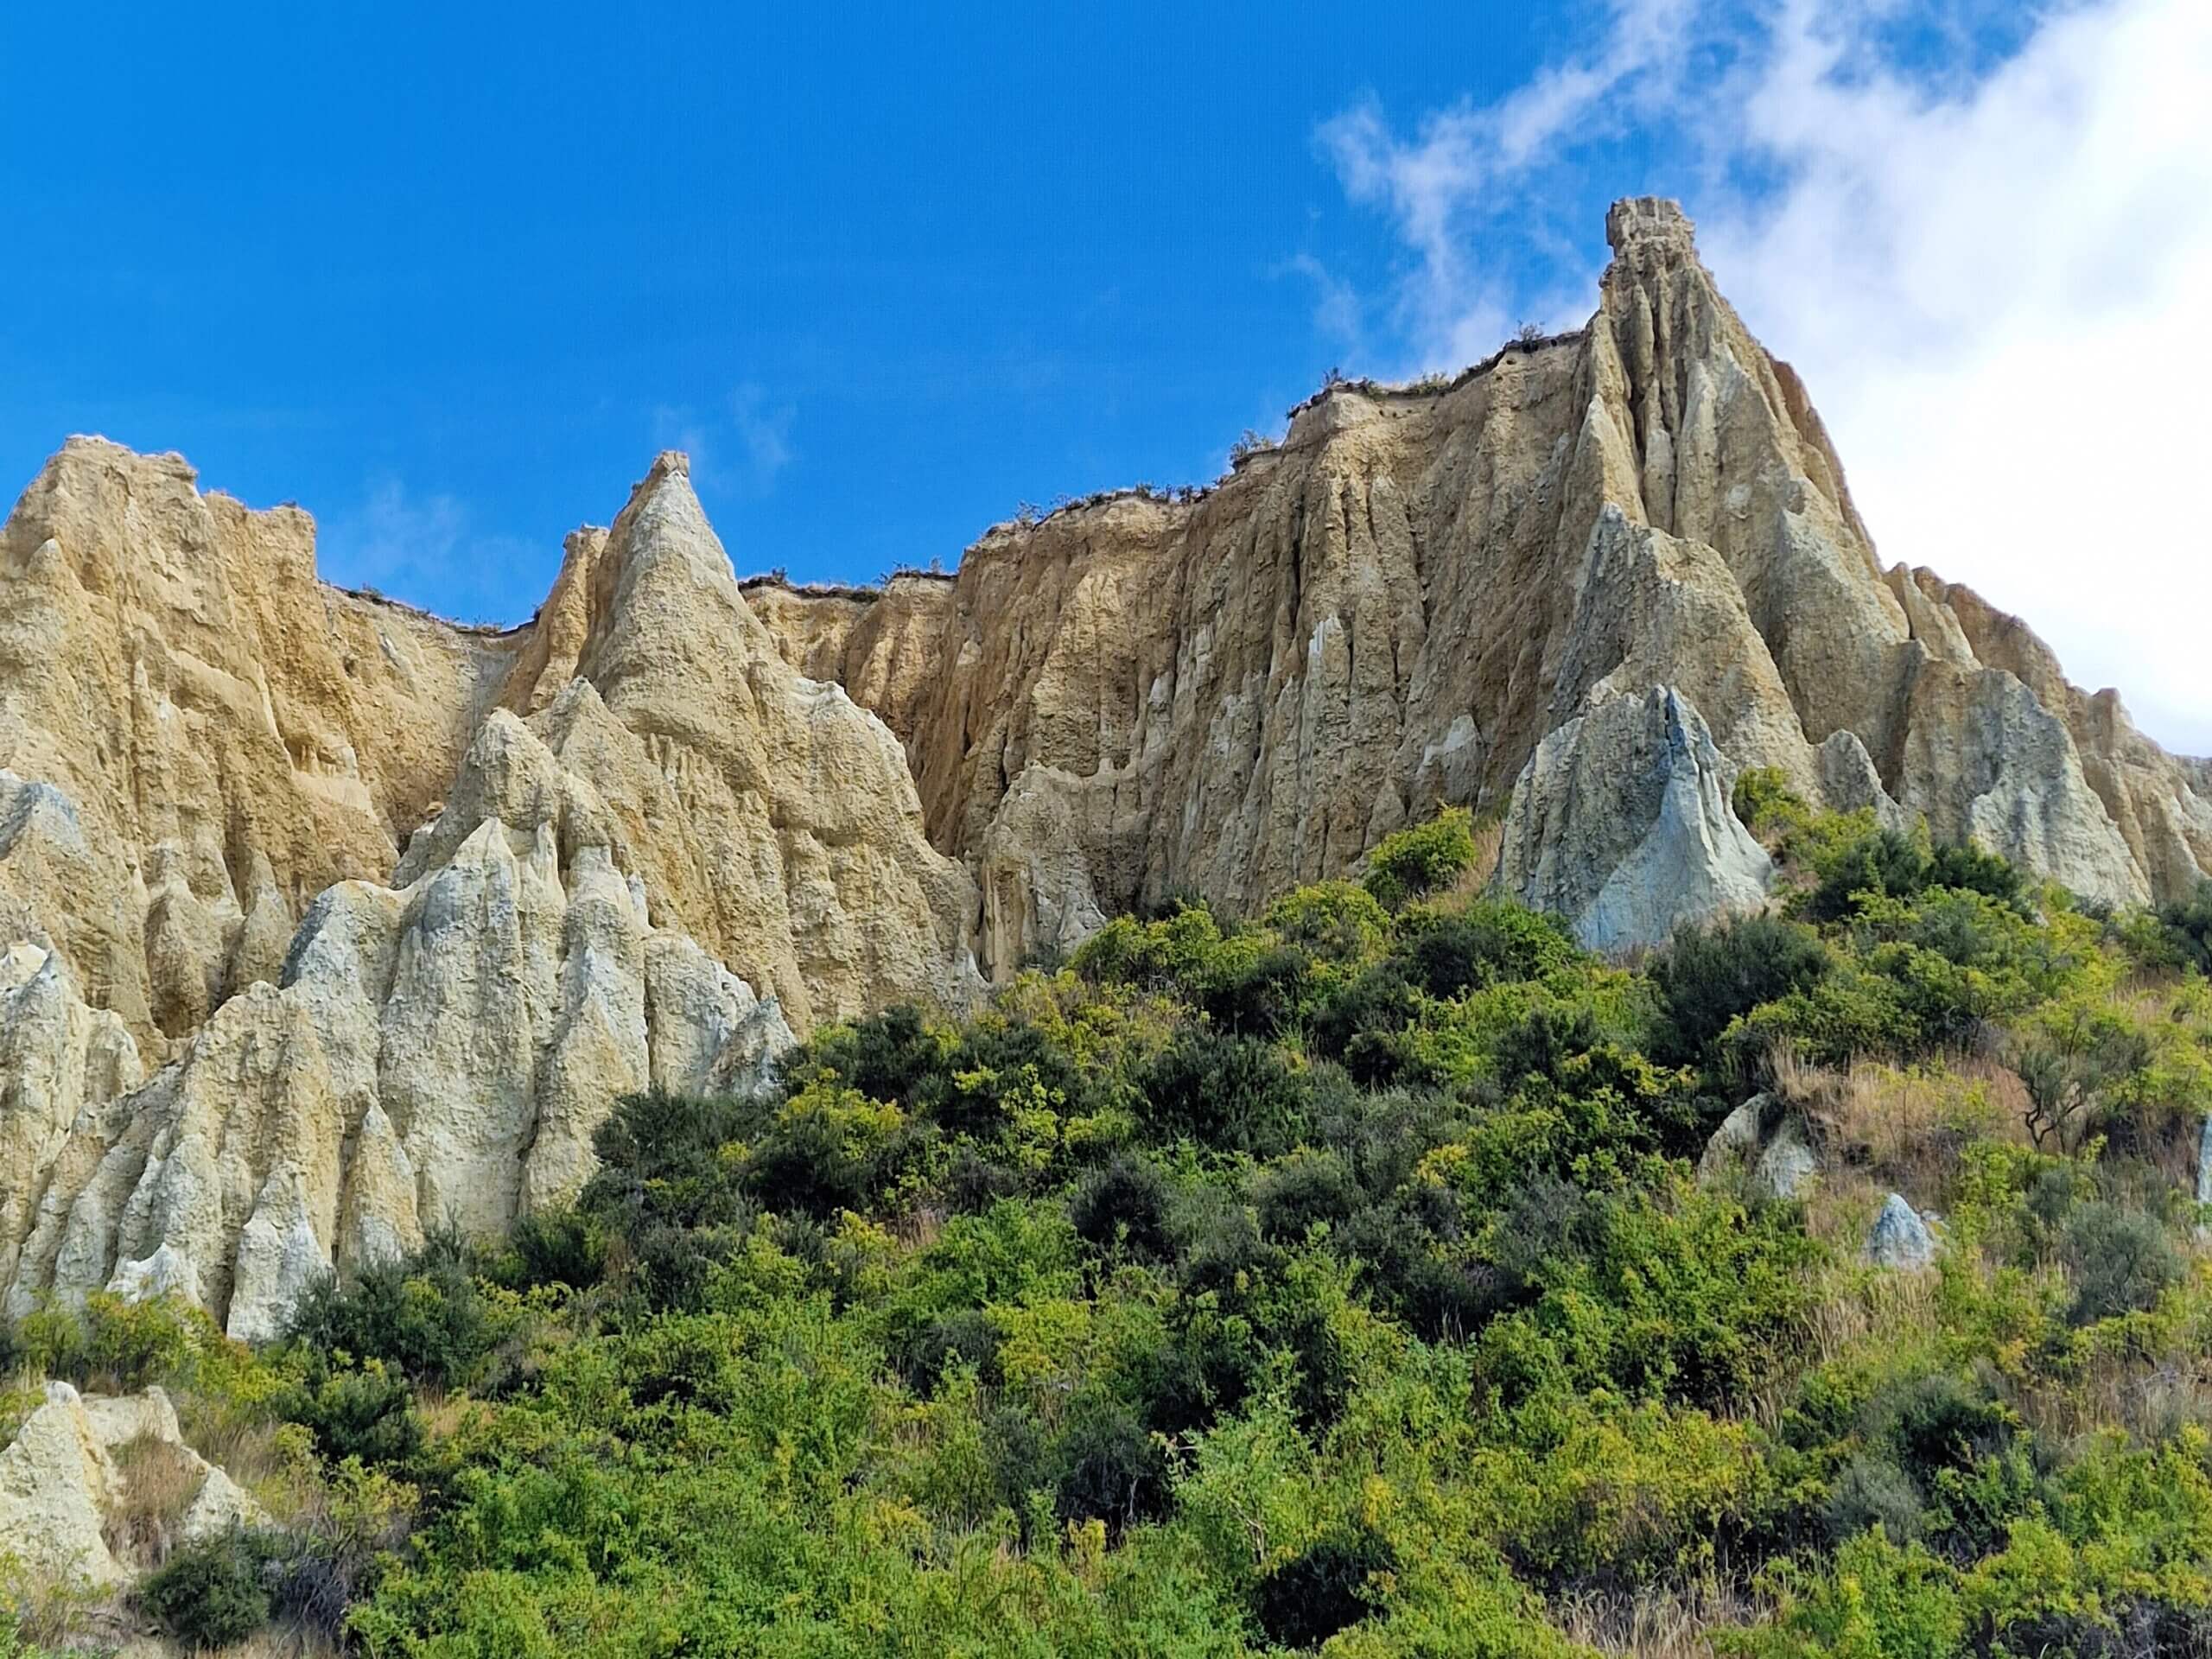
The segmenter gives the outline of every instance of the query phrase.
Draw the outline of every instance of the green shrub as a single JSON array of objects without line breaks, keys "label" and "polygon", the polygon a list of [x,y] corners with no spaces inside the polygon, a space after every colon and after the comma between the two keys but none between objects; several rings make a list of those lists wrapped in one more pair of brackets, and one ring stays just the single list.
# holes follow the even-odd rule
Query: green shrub
[{"label": "green shrub", "polygon": [[1103,1402],[1081,1408],[1055,1447],[1052,1489],[1055,1516],[1064,1523],[1098,1518],[1116,1532],[1165,1513],[1169,1499],[1169,1471],[1162,1448],[1131,1411]]},{"label": "green shrub", "polygon": [[1739,773],[1731,799],[1736,817],[1756,836],[1766,842],[1783,842],[1810,823],[1815,815],[1804,799],[1789,788],[1785,774],[1776,767],[1750,767]]},{"label": "green shrub", "polygon": [[466,1386],[482,1381],[495,1351],[518,1333],[524,1319],[520,1306],[477,1280],[474,1250],[455,1234],[435,1235],[415,1256],[363,1267],[350,1285],[327,1275],[309,1288],[294,1309],[287,1331],[291,1339],[315,1352],[377,1360],[395,1367],[407,1377],[439,1389]]},{"label": "green shrub", "polygon": [[2024,895],[2024,879],[2006,860],[1970,844],[1931,848],[1922,836],[1885,828],[1824,851],[1815,859],[1816,885],[1802,900],[1802,912],[1811,921],[1834,921],[1851,917],[1862,896],[1907,899],[1932,888],[1974,892],[2005,906],[2018,906]]},{"label": "green shrub", "polygon": [[1141,1128],[1158,1141],[1187,1138],[1209,1144],[1264,1155],[1294,1145],[1306,1122],[1306,1093],[1302,1077],[1280,1048],[1254,1037],[1217,1035],[1201,1027],[1187,1027],[1147,1066],[1140,1085],[1147,1109]]},{"label": "green shrub", "polygon": [[1380,904],[1392,911],[1448,887],[1471,868],[1477,854],[1471,814],[1465,809],[1451,808],[1426,823],[1386,836],[1368,855],[1362,884]]},{"label": "green shrub", "polygon": [[1347,1161],[1337,1152],[1310,1151],[1294,1154],[1264,1171],[1255,1182],[1255,1198],[1262,1235],[1274,1242],[1297,1243],[1317,1224],[1339,1226],[1362,1210],[1364,1198]]},{"label": "green shrub", "polygon": [[319,1354],[303,1379],[288,1385],[275,1395],[270,1403],[277,1416],[307,1428],[318,1452],[334,1464],[353,1457],[371,1468],[407,1465],[422,1451],[424,1431],[406,1382],[373,1360],[359,1369],[337,1369]]},{"label": "green shrub", "polygon": [[583,1290],[599,1283],[607,1268],[608,1239],[601,1220],[573,1208],[532,1211],[518,1218],[509,1236],[505,1250],[496,1259],[494,1276],[502,1284],[519,1291],[553,1286]]},{"label": "green shrub", "polygon": [[622,1236],[633,1238],[658,1225],[696,1230],[742,1224],[751,1217],[754,1206],[734,1174],[734,1150],[757,1120],[758,1107],[733,1098],[693,1098],[658,1090],[620,1097],[594,1137],[599,1167],[588,1184],[579,1206]]},{"label": "green shrub", "polygon": [[872,1098],[823,1073],[784,1099],[769,1104],[758,1121],[741,1169],[743,1181],[763,1207],[823,1218],[868,1208],[897,1188],[915,1166],[927,1140],[926,1129],[915,1124],[894,1104]]},{"label": "green shrub", "polygon": [[1694,1064],[1707,1058],[1730,1023],[1763,1005],[1810,990],[1825,978],[1834,963],[1828,950],[1811,927],[1763,915],[1725,921],[1707,931],[1687,926],[1677,929],[1669,949],[1653,963],[1651,972],[1662,1007],[1662,1056],[1680,1063]]},{"label": "green shrub", "polygon": [[1507,900],[1477,900],[1459,912],[1409,918],[1406,926],[1410,937],[1396,954],[1408,980],[1432,998],[1447,999],[1502,982],[1532,980],[1573,963],[1580,953],[1558,920]]},{"label": "green shrub", "polygon": [[1119,1152],[1106,1163],[1085,1175],[1070,1198],[1070,1217],[1076,1234],[1096,1249],[1122,1249],[1139,1262],[1169,1260],[1174,1251],[1169,1226],[1173,1194],[1169,1183],[1154,1165]]},{"label": "green shrub", "polygon": [[1355,1081],[1370,1089],[1417,1078],[1421,1071],[1404,1039],[1421,1013],[1416,992],[1395,964],[1379,964],[1366,970],[1335,993],[1315,1012],[1307,1027],[1308,1051],[1340,1065]]},{"label": "green shrub", "polygon": [[264,1573],[273,1553],[268,1541],[251,1531],[232,1530],[175,1550],[164,1565],[140,1585],[136,1596],[149,1615],[171,1637],[195,1649],[221,1647],[242,1641],[268,1623],[272,1607]]},{"label": "green shrub", "polygon": [[1829,1533],[1839,1543],[1876,1527],[1892,1544],[1904,1545],[1916,1541],[1925,1529],[1923,1498],[1917,1485],[1895,1462],[1884,1456],[1862,1456],[1853,1459],[1839,1476],[1826,1503],[1824,1516]]},{"label": "green shrub", "polygon": [[2212,976],[2212,879],[2201,880],[2189,899],[2162,907],[2157,915],[2175,961],[2200,973]]},{"label": "green shrub", "polygon": [[1348,881],[1332,881],[1300,887],[1276,901],[1266,915],[1267,925],[1287,944],[1300,947],[1315,960],[1338,966],[1357,966],[1382,950],[1389,932],[1389,915],[1365,887]]},{"label": "green shrub", "polygon": [[1364,1526],[1344,1526],[1331,1530],[1260,1580],[1255,1608],[1259,1624],[1272,1642],[1294,1649],[1313,1649],[1369,1614],[1379,1598],[1378,1583],[1397,1569],[1397,1556],[1387,1540]]},{"label": "green shrub", "polygon": [[2076,1326],[2152,1307],[2167,1289],[2180,1281],[2185,1270],[2181,1252],[2166,1228],[2155,1217],[2101,1200],[2077,1205],[2066,1219],[2062,1234],[2061,1253],[2075,1289],[2066,1316]]}]

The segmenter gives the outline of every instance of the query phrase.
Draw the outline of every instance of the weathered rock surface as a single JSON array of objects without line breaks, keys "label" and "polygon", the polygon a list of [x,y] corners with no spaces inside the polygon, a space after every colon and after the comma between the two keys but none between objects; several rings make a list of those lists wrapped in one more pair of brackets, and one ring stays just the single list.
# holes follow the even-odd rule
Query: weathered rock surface
[{"label": "weathered rock surface", "polygon": [[1583,944],[1602,950],[1664,939],[1678,923],[1761,908],[1772,872],[1771,859],[1736,817],[1730,802],[1737,771],[1719,751],[1697,709],[1671,685],[1601,700],[1548,734],[1523,772],[1507,820],[1499,882],[1524,901],[1566,917]]},{"label": "weathered rock surface", "polygon": [[1819,1161],[1802,1118],[1794,1113],[1784,1116],[1764,1143],[1751,1169],[1750,1190],[1753,1197],[1773,1201],[1786,1201],[1805,1196],[1819,1176]]},{"label": "weathered rock surface", "polygon": [[1711,1185],[1735,1179],[1746,1171],[1758,1154],[1772,1099],[1764,1093],[1751,1096],[1732,1110],[1710,1136],[1700,1159],[1696,1175],[1700,1185]]},{"label": "weathered rock surface", "polygon": [[[1503,809],[1532,766],[1557,771],[1556,732],[1615,700],[1668,685],[1703,724],[1726,768],[1776,766],[1815,801],[1981,840],[2036,870],[2113,900],[2177,896],[2212,865],[2212,810],[2200,764],[2166,755],[2134,730],[2114,695],[2077,691],[2026,627],[1926,571],[1882,570],[1805,388],[1748,334],[1698,262],[1689,226],[1671,203],[1620,203],[1607,226],[1616,253],[1586,329],[1503,354],[1440,389],[1336,385],[1296,412],[1287,438],[1193,501],[1122,495],[988,533],[949,578],[899,576],[877,595],[749,589],[790,660],[876,709],[906,743],[933,842],[976,865],[1007,843],[993,827],[1033,768],[1052,772],[1058,862],[1073,830],[1098,906],[1109,912],[1186,886],[1247,910],[1295,882],[1340,872],[1377,836],[1447,802]],[[1581,907],[1618,868],[1603,860],[1643,847],[1651,810],[1639,795],[1619,810],[1593,792],[1541,826],[1585,848],[1580,869],[1552,847],[1546,880]],[[1725,835],[1701,882],[1733,900],[1751,873]],[[1664,923],[1671,907],[1653,903],[1636,925]],[[1526,859],[1508,877],[1533,897]]]},{"label": "weathered rock surface", "polygon": [[1820,1163],[1802,1116],[1765,1093],[1755,1095],[1732,1111],[1710,1136],[1700,1159],[1696,1178],[1701,1185],[1738,1186],[1746,1197],[1769,1202],[1787,1201],[1804,1196],[1819,1176]]},{"label": "weathered rock surface", "polygon": [[0,1556],[53,1581],[108,1589],[130,1583],[137,1574],[110,1548],[108,1532],[127,1487],[116,1455],[136,1443],[156,1445],[183,1466],[193,1490],[176,1521],[176,1537],[188,1542],[238,1525],[260,1524],[268,1518],[258,1504],[223,1471],[184,1443],[172,1404],[158,1387],[135,1396],[84,1396],[67,1382],[54,1382],[0,1455]]},{"label": "weathered rock surface", "polygon": [[2122,901],[2178,896],[2212,866],[2211,767],[2167,755],[2134,730],[2114,694],[2078,691],[2026,627],[1926,571],[1882,570],[1803,386],[1750,336],[1703,270],[1678,209],[1644,200],[1616,206],[1597,311],[1581,331],[1509,349],[1442,385],[1332,385],[1211,491],[1114,495],[986,534],[950,575],[901,575],[877,591],[738,582],[676,454],[657,460],[610,528],[577,531],[538,615],[507,632],[467,629],[315,580],[311,521],[200,493],[183,461],[73,438],[0,528],[0,1278],[12,1305],[99,1288],[196,1295],[244,1335],[269,1331],[309,1275],[407,1246],[441,1217],[488,1231],[584,1179],[592,1129],[626,1088],[753,1086],[789,1029],[906,999],[958,1006],[1025,961],[1063,954],[1112,912],[1185,887],[1249,911],[1295,883],[1344,873],[1382,835],[1452,803],[1506,816],[1501,886],[1562,912],[1591,944],[1625,948],[1764,898],[1770,867],[1729,809],[1742,770],[1773,766],[1812,800],[1984,842],[2090,895]]},{"label": "weathered rock surface", "polygon": [[1934,1259],[1936,1246],[1935,1236],[1927,1223],[1900,1194],[1890,1193],[1870,1230],[1866,1246],[1866,1257],[1873,1265],[1891,1269],[1909,1270],[1927,1267]]},{"label": "weathered rock surface", "polygon": [[[131,1295],[175,1288],[218,1313],[235,1337],[269,1337],[315,1276],[418,1246],[426,1227],[448,1221],[477,1236],[496,1235],[524,1209],[571,1194],[590,1172],[590,1137],[618,1095],[653,1084],[680,1090],[755,1087],[792,1035],[774,998],[763,1001],[689,937],[654,927],[615,811],[522,721],[494,711],[466,757],[454,802],[409,852],[405,887],[342,882],[317,899],[292,942],[277,983],[258,982],[224,1004],[171,1065],[139,1088],[115,1016],[85,1009],[51,956],[32,966],[22,945],[10,960],[24,982],[0,1008],[0,1042],[16,1042],[38,1091],[0,1123],[25,1148],[0,1260],[10,1267],[9,1311],[105,1287]],[[534,720],[555,734],[597,704],[582,683]],[[457,817],[475,820],[448,849]]]}]

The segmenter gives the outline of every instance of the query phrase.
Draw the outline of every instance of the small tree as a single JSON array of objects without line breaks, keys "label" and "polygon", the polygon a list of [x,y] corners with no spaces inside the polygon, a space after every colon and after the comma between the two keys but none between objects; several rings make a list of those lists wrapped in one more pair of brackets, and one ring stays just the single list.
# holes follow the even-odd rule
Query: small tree
[{"label": "small tree", "polygon": [[2148,1064],[2150,1044],[2143,1033],[2117,1016],[2076,1007],[2068,1017],[2047,1023],[2040,1033],[2016,1049],[2013,1064],[2031,1101],[2023,1119],[2037,1147],[2069,1154],[2077,1149],[2108,1091]]}]

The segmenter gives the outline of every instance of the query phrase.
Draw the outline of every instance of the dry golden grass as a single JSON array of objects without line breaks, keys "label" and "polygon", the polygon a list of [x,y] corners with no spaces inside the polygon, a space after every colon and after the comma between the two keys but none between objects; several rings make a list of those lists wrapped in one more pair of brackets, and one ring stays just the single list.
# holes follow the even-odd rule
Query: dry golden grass
[{"label": "dry golden grass", "polygon": [[1941,1324],[1936,1281],[1932,1274],[1893,1272],[1867,1274],[1845,1269],[1832,1273],[1806,1319],[1806,1338],[1811,1363],[1822,1366],[1843,1357],[1878,1338],[1892,1349],[1903,1349],[1936,1334]]},{"label": "dry golden grass", "polygon": [[1899,1192],[1925,1214],[1948,1209],[1966,1146],[1979,1139],[2025,1140],[2021,1109],[2026,1098],[2017,1077],[2001,1065],[1977,1054],[1955,1053],[1909,1067],[1861,1058],[1841,1069],[1808,1065],[1784,1046],[1777,1047],[1761,1067],[1767,1088],[1805,1117],[1821,1154],[1821,1176],[1808,1204],[1808,1225],[1817,1236],[1848,1243],[1863,1234],[1888,1193]]},{"label": "dry golden grass", "polygon": [[1475,817],[1471,826],[1474,846],[1474,855],[1461,887],[1478,891],[1486,887],[1496,874],[1502,857],[1505,828],[1503,816],[1488,811]]},{"label": "dry golden grass", "polygon": [[1551,1623],[1567,1638],[1604,1655],[1630,1659],[1709,1659],[1714,1651],[1711,1633],[1716,1629],[1754,1622],[1764,1609],[1740,1587],[1708,1584],[1620,1593],[1586,1592],[1561,1599],[1552,1609]]},{"label": "dry golden grass", "polygon": [[140,1435],[116,1448],[112,1458],[121,1480],[104,1529],[109,1549],[118,1558],[145,1570],[161,1566],[179,1541],[179,1526],[206,1478],[203,1465],[181,1446],[152,1435]]},{"label": "dry golden grass", "polygon": [[281,1424],[252,1409],[229,1406],[193,1393],[180,1391],[173,1396],[177,1408],[181,1433],[185,1442],[281,1515],[285,1510],[284,1491],[297,1477],[297,1452],[286,1448]]},{"label": "dry golden grass", "polygon": [[450,1439],[474,1418],[488,1413],[488,1407],[466,1395],[424,1389],[417,1392],[417,1408],[427,1435],[433,1443]]}]

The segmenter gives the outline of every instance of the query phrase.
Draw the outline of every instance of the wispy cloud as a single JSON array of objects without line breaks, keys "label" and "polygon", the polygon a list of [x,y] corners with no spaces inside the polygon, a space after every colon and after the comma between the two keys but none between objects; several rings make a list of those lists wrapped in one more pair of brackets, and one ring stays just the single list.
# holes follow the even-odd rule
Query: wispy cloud
[{"label": "wispy cloud", "polygon": [[480,529],[467,505],[449,493],[416,494],[395,477],[374,480],[358,505],[327,516],[318,524],[318,564],[324,579],[348,587],[365,587],[463,621],[509,622],[524,615],[547,582],[559,550],[538,550],[519,537]]},{"label": "wispy cloud", "polygon": [[1466,103],[1425,116],[1411,139],[1398,138],[1379,104],[1364,99],[1321,125],[1316,141],[1351,200],[1386,213],[1415,261],[1395,296],[1393,309],[1411,357],[1387,369],[1410,372],[1461,366],[1488,353],[1522,321],[1559,325],[1586,302],[1587,270],[1556,270],[1538,284],[1478,259],[1474,250],[1502,230],[1525,238],[1541,228],[1530,209],[1545,200],[1544,183],[1580,149],[1634,120],[1682,73],[1697,0],[1611,0],[1595,51],[1546,67],[1529,81],[1489,105]]},{"label": "wispy cloud", "polygon": [[791,436],[796,410],[791,404],[776,401],[758,383],[746,382],[734,388],[719,407],[703,410],[690,406],[660,405],[652,413],[655,441],[664,448],[681,448],[690,456],[693,480],[698,484],[750,498],[766,497],[796,456]]},{"label": "wispy cloud", "polygon": [[1385,212],[1412,264],[1391,305],[1407,352],[1425,367],[1484,355],[1519,314],[1556,321],[1563,291],[1586,314],[1590,271],[1577,257],[1497,264],[1475,257],[1488,232],[1544,223],[1544,200],[1603,187],[1601,137],[1644,132],[1668,145],[1715,276],[1764,340],[1802,370],[1829,424],[1885,557],[1931,565],[2028,617],[2088,684],[2120,683],[2146,728],[2185,748],[2212,749],[2212,702],[2200,665],[2212,577],[2194,480],[2203,468],[2200,393],[2212,366],[2212,26],[2203,0],[2105,0],[1999,13],[1974,0],[1936,8],[1786,0],[1753,19],[1717,0],[1632,0],[1614,7],[1599,39],[1497,102],[1431,113],[1403,138],[1371,103],[1348,109],[1319,133],[1350,198]]},{"label": "wispy cloud", "polygon": [[1316,332],[1322,339],[1345,347],[1359,347],[1364,338],[1364,314],[1361,298],[1352,283],[1333,272],[1313,254],[1301,252],[1277,266],[1274,276],[1298,276],[1310,284],[1313,294],[1313,321]]}]

